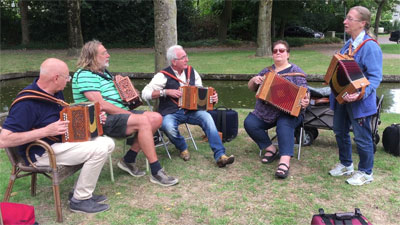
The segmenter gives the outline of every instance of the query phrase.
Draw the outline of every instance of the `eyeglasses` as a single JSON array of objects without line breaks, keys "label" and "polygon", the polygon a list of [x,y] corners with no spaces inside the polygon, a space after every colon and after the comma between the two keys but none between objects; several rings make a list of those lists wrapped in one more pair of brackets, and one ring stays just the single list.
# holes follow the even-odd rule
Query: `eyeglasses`
[{"label": "eyeglasses", "polygon": [[189,56],[185,55],[179,58],[175,58],[175,60],[182,60],[186,58],[189,58],[187,57]]},{"label": "eyeglasses", "polygon": [[58,75],[63,77],[68,81],[69,81],[73,78],[72,77],[68,75],[64,76],[65,75]]},{"label": "eyeglasses", "polygon": [[352,22],[354,21],[355,22],[361,22],[361,20],[354,19],[350,17],[349,18],[348,16],[344,19],[349,21]]},{"label": "eyeglasses", "polygon": [[273,54],[277,54],[279,50],[279,53],[283,53],[288,50],[282,48],[280,49],[273,49]]}]

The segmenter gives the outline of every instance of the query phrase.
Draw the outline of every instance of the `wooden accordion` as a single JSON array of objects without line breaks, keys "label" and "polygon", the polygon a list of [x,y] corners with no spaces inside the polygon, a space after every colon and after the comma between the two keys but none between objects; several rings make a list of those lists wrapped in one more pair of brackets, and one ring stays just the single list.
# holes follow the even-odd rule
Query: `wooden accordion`
[{"label": "wooden accordion", "polygon": [[335,54],[332,59],[330,65],[324,78],[325,82],[330,85],[332,92],[336,97],[336,99],[340,104],[344,103],[343,97],[350,94],[360,91],[360,99],[364,95],[366,87],[370,84],[368,80],[364,75],[357,63],[352,56],[339,54]]},{"label": "wooden accordion", "polygon": [[293,116],[298,116],[300,112],[301,108],[300,100],[305,97],[307,92],[307,88],[298,86],[275,73],[276,72],[269,72],[264,75],[265,77],[264,81],[259,87],[256,93],[256,98],[260,99],[269,103],[279,109]]},{"label": "wooden accordion", "polygon": [[103,135],[103,130],[102,126],[100,122],[100,104],[97,102],[84,102],[72,104],[63,108],[60,112],[60,119],[63,121],[69,120],[68,128],[67,132],[62,135],[62,142],[79,142],[88,141],[95,137]]},{"label": "wooden accordion", "polygon": [[179,99],[178,106],[181,108],[191,110],[213,110],[213,103],[212,103],[210,98],[213,94],[214,92],[214,88],[210,87],[185,86],[181,86],[180,91],[182,92],[182,96]]},{"label": "wooden accordion", "polygon": [[128,108],[133,109],[143,104],[141,100],[140,96],[134,87],[129,77],[126,76],[116,75],[114,79],[114,84],[120,96],[123,101],[130,104]]}]

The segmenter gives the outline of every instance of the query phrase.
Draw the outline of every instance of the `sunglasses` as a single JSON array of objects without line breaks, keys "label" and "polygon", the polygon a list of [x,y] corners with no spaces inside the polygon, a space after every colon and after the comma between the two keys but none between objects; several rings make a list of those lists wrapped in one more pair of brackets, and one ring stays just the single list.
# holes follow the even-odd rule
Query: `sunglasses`
[{"label": "sunglasses", "polygon": [[273,54],[277,54],[279,50],[279,53],[283,53],[287,50],[282,48],[280,49],[273,49]]}]

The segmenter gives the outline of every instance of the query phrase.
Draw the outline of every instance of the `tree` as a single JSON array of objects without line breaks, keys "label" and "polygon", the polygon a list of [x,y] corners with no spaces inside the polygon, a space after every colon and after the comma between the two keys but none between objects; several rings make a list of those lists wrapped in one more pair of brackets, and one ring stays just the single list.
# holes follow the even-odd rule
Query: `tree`
[{"label": "tree", "polygon": [[219,42],[223,42],[226,41],[227,37],[227,35],[228,27],[231,21],[232,13],[232,0],[225,0],[224,3],[224,7],[222,12],[219,18],[218,37]]},{"label": "tree", "polygon": [[81,25],[80,18],[80,0],[67,0],[67,6],[68,28],[68,53],[66,53],[70,56],[76,56],[79,54],[79,50],[83,45],[83,41]]},{"label": "tree", "polygon": [[169,47],[173,45],[177,44],[177,9],[175,0],[154,0],[154,19],[155,51],[155,72],[159,71],[167,66],[166,52]]},{"label": "tree", "polygon": [[385,0],[375,0],[375,1],[378,5],[377,11],[376,14],[374,30],[375,36],[376,34],[376,39],[378,38],[378,34],[379,24],[381,18],[382,12],[384,5],[388,2]]},{"label": "tree", "polygon": [[28,10],[28,1],[26,0],[19,0],[18,5],[20,9],[21,21],[21,27],[22,41],[22,45],[26,45],[30,42],[29,33],[29,29]]},{"label": "tree", "polygon": [[260,0],[259,5],[258,25],[257,40],[257,45],[258,47],[256,51],[256,56],[261,57],[259,56],[264,56],[271,55],[271,21],[272,9],[273,1],[271,0]]}]

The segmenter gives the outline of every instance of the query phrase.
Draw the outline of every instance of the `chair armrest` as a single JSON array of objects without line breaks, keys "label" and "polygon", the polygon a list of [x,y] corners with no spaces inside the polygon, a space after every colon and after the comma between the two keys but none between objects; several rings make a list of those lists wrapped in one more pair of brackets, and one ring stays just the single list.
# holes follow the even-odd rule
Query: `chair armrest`
[{"label": "chair armrest", "polygon": [[39,146],[43,148],[47,153],[49,157],[49,164],[52,169],[56,170],[57,167],[56,162],[56,158],[53,150],[51,146],[46,142],[42,140],[36,140],[29,145],[26,150],[26,156],[28,161],[30,165],[31,166],[37,169],[36,165],[32,162],[29,156],[29,152],[32,147],[35,146]]}]

